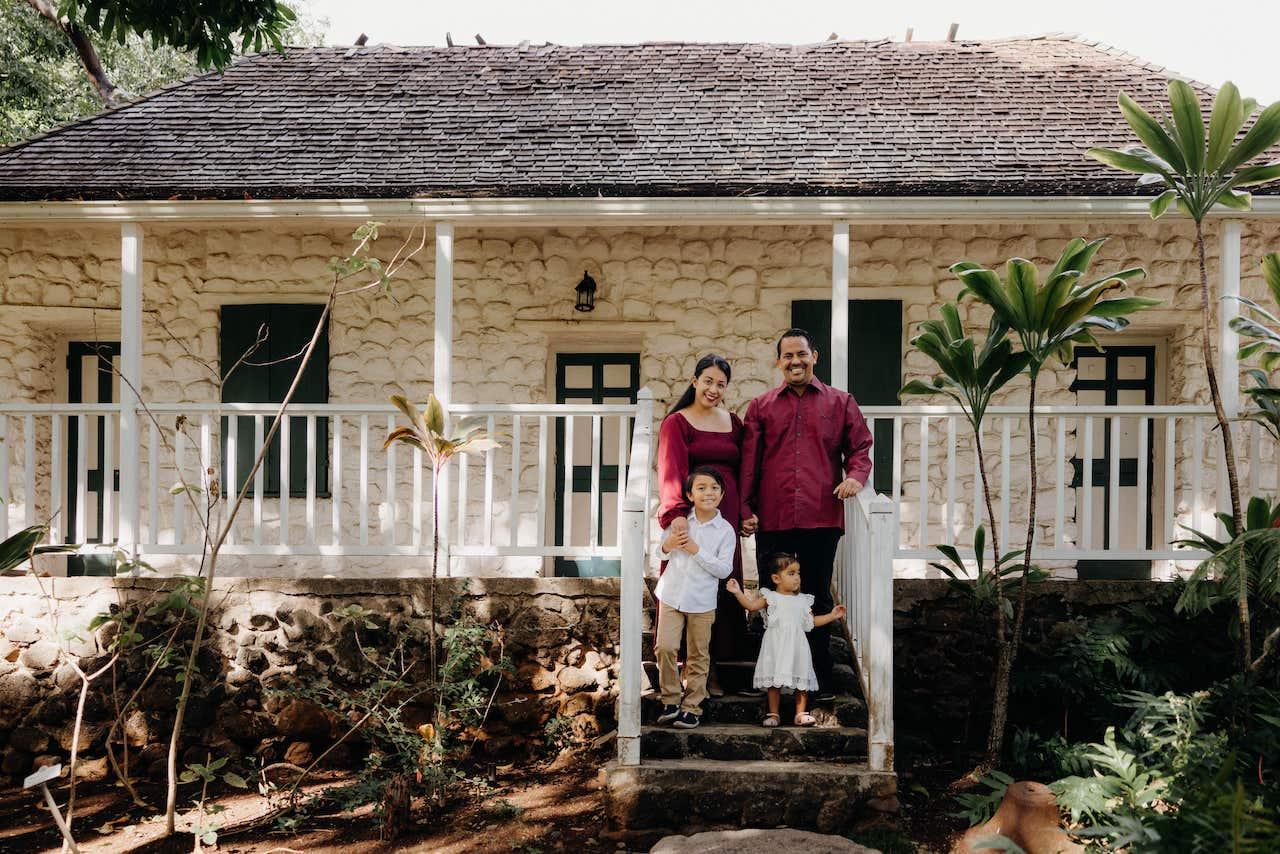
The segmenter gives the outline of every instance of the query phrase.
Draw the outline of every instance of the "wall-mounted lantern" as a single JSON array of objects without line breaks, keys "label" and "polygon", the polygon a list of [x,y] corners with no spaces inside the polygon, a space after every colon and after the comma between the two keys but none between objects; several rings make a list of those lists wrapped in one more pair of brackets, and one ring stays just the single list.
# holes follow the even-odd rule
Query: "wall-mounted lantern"
[{"label": "wall-mounted lantern", "polygon": [[576,300],[575,309],[584,312],[594,311],[597,286],[595,280],[585,271],[581,281],[576,287]]}]

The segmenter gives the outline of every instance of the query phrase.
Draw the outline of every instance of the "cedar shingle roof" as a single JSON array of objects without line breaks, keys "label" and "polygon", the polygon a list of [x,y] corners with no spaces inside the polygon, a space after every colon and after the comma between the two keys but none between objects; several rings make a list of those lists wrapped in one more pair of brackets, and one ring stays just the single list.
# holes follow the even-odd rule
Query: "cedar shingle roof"
[{"label": "cedar shingle roof", "polygon": [[1132,194],[1135,182],[1084,157],[1089,145],[1123,146],[1134,142],[1115,105],[1120,89],[1153,107],[1165,102],[1166,72],[1108,48],[1069,36],[982,42],[830,42],[804,46],[652,43],[639,45],[296,48],[241,58],[224,73],[196,76],[130,104],[63,127],[0,152],[0,199],[97,198],[307,198],[443,196],[676,195],[1031,195]]}]

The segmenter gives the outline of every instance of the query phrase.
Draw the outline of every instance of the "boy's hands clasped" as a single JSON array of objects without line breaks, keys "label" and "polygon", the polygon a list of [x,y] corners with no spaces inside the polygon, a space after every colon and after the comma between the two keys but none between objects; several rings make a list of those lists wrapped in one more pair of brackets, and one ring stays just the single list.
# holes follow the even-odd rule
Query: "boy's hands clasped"
[{"label": "boy's hands clasped", "polygon": [[687,525],[680,529],[673,525],[663,543],[663,552],[670,553],[681,549],[691,554],[697,554],[700,550],[696,542],[689,536]]}]

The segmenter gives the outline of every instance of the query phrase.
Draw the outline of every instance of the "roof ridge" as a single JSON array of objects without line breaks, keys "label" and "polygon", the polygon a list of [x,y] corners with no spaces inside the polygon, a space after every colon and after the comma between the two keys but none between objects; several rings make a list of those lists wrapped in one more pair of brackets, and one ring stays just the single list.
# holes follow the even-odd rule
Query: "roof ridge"
[{"label": "roof ridge", "polygon": [[1146,59],[1109,43],[1087,37],[1078,33],[1062,33],[1062,40],[1074,42],[1153,73],[1184,81],[1194,88],[1210,93],[1217,93],[1217,87],[1175,70]]}]

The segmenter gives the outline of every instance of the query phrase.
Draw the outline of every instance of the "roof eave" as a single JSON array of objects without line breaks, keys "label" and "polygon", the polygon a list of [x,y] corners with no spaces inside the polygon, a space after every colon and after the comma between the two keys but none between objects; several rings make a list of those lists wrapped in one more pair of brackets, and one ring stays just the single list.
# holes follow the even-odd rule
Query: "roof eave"
[{"label": "roof eave", "polygon": [[[454,198],[144,201],[34,201],[0,202],[0,221],[12,223],[161,222],[219,222],[275,220],[382,221],[448,220],[471,225],[567,225],[823,223],[842,220],[880,223],[1046,221],[1080,218],[1149,219],[1149,196],[763,196],[759,197],[668,197]],[[1213,215],[1219,219],[1280,219],[1280,196],[1254,196],[1252,211],[1219,211]]]}]

